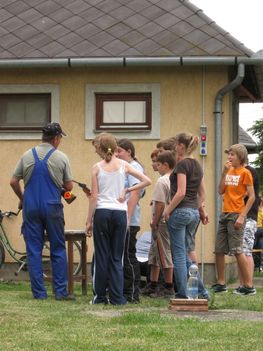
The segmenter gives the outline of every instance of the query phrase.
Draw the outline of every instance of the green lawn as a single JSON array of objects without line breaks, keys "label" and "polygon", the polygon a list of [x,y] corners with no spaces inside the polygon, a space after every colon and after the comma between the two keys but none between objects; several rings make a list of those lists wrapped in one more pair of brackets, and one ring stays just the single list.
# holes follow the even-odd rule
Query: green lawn
[{"label": "green lawn", "polygon": [[[29,283],[7,283],[1,282],[0,287],[0,350],[47,351],[103,350],[107,351],[130,350],[138,351],[189,350],[254,350],[262,350],[263,312],[261,321],[231,320],[207,321],[191,316],[184,319],[173,313],[167,313],[168,302],[162,299],[142,298],[141,305],[129,305],[121,307],[88,305],[91,298],[91,290],[89,286],[89,297],[82,297],[79,284],[76,290],[77,300],[72,302],[58,302],[51,296],[46,301],[32,300]],[[236,309],[248,311],[263,311],[263,289],[258,289],[256,296],[244,297],[237,296],[230,293],[213,295],[210,305],[210,314],[219,309]]]}]

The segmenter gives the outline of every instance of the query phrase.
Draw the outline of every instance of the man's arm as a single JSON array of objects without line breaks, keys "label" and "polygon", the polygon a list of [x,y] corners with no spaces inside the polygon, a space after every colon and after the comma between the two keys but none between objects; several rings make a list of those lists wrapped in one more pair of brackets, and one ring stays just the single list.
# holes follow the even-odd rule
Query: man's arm
[{"label": "man's arm", "polygon": [[16,194],[20,201],[19,202],[19,208],[22,208],[23,196],[22,188],[21,187],[20,183],[20,179],[13,175],[10,181],[10,185],[12,188],[15,194]]},{"label": "man's arm", "polygon": [[67,190],[67,191],[71,191],[73,188],[73,182],[71,181],[64,181],[63,186],[63,188]]}]

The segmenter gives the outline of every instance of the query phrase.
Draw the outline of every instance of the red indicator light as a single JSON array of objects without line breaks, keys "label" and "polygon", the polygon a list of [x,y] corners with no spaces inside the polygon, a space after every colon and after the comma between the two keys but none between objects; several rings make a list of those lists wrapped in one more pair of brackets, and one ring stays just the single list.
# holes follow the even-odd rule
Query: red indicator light
[{"label": "red indicator light", "polygon": [[206,141],[206,135],[201,135],[201,141]]}]

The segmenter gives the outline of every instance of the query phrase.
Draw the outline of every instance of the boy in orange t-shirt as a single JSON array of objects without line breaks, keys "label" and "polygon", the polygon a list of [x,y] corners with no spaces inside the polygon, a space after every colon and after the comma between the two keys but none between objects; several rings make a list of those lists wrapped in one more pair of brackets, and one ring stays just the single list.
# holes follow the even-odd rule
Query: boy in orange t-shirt
[{"label": "boy in orange t-shirt", "polygon": [[[212,286],[213,292],[226,292],[227,288],[225,284],[225,255],[230,254],[235,255],[244,284],[241,295],[254,295],[256,291],[250,278],[245,255],[243,251],[243,241],[244,229],[246,221],[246,216],[252,205],[255,199],[252,175],[244,166],[247,160],[247,151],[244,145],[240,144],[233,144],[228,151],[228,160],[225,164],[221,177],[218,189],[219,194],[223,195],[223,209],[219,221],[218,230],[215,244],[216,264],[217,272],[218,276],[217,283]],[[248,199],[245,205],[244,199],[246,195]]]}]

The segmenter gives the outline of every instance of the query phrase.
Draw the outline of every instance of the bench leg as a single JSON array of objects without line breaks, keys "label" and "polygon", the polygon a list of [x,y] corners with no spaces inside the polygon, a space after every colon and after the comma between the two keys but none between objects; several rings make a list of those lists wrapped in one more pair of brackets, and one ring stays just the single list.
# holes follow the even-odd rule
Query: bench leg
[{"label": "bench leg", "polygon": [[81,241],[81,260],[82,266],[81,264],[82,270],[82,295],[87,295],[87,246],[86,239]]}]

